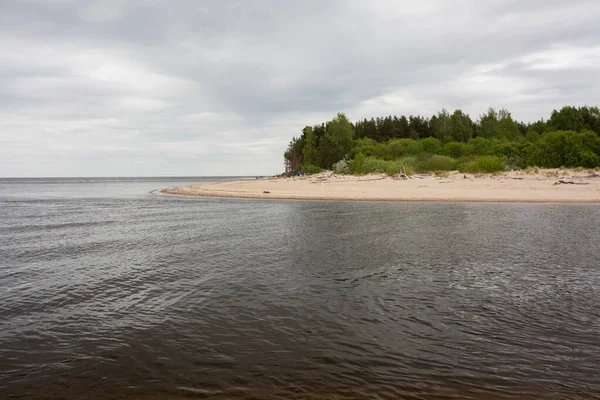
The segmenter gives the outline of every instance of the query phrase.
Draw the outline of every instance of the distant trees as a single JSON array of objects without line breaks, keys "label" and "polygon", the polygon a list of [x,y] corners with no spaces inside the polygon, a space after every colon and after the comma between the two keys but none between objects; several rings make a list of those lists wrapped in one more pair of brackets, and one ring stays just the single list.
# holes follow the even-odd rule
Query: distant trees
[{"label": "distant trees", "polygon": [[450,118],[450,135],[453,141],[458,142],[467,142],[473,135],[473,125],[471,120],[469,116],[465,114],[460,110],[456,110]]},{"label": "distant trees", "polygon": [[[284,154],[286,171],[328,169],[342,159],[348,159],[349,170],[365,172],[371,167],[390,171],[400,168],[399,160],[406,161],[408,157],[421,163],[421,169],[437,165],[465,165],[470,161],[469,168],[497,166],[500,159],[511,168],[521,168],[527,166],[554,167],[600,167],[600,111],[598,107],[582,107],[566,106],[558,110],[553,110],[549,119],[526,123],[515,121],[508,110],[490,108],[475,121],[460,109],[449,113],[445,108],[428,119],[418,115],[403,116],[392,116],[364,119],[352,124],[345,114],[339,113],[332,120],[303,129],[300,137],[292,139]],[[435,154],[435,159],[428,161]]]}]

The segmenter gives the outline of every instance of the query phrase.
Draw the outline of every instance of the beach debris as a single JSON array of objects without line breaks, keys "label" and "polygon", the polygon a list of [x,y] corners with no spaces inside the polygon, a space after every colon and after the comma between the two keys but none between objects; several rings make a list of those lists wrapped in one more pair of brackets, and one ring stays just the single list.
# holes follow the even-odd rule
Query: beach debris
[{"label": "beach debris", "polygon": [[553,184],[556,185],[564,184],[583,185],[589,185],[589,182],[584,182],[571,180],[565,179],[559,179]]},{"label": "beach debris", "polygon": [[262,192],[265,194],[270,194],[271,192],[266,190]]},{"label": "beach debris", "polygon": [[397,174],[392,176],[392,179],[397,180],[401,180],[418,179],[422,179],[422,177],[418,175],[412,175],[412,176],[407,174],[406,171],[405,167],[403,167],[401,171]]},{"label": "beach debris", "polygon": [[356,180],[357,182],[374,181],[383,180],[386,178],[384,177],[376,177],[378,178],[361,179]]}]

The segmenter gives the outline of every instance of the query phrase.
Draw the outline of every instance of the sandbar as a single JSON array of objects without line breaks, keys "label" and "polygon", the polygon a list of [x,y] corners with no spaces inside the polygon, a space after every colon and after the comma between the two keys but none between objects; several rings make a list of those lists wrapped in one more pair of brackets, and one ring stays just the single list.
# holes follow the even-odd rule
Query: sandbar
[{"label": "sandbar", "polygon": [[477,175],[454,172],[437,175],[414,175],[409,179],[398,179],[375,174],[360,176],[337,175],[329,172],[308,176],[287,178],[275,177],[196,185],[165,189],[160,192],[178,195],[231,198],[286,200],[362,201],[411,202],[514,202],[537,203],[600,203],[600,174],[589,171],[559,169],[557,170],[539,170],[535,172],[515,171],[493,175]]}]

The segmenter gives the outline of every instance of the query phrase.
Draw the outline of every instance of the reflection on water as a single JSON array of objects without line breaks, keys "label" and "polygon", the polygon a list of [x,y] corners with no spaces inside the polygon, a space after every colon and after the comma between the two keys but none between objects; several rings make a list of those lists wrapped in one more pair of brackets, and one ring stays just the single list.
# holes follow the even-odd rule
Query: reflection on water
[{"label": "reflection on water", "polygon": [[174,181],[133,180],[111,182],[90,180],[73,182],[0,182],[0,392],[10,397],[47,398],[525,398],[599,397],[600,391],[597,368],[600,363],[600,271],[597,260],[600,253],[600,207],[593,205],[406,204],[279,202],[204,199],[151,195],[150,190],[182,184]]}]

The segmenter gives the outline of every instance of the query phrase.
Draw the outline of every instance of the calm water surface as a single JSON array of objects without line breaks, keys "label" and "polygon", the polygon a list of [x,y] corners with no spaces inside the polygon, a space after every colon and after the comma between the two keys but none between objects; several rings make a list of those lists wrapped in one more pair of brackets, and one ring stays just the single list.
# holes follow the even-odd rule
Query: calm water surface
[{"label": "calm water surface", "polygon": [[600,207],[596,205],[414,204],[249,201],[190,198],[154,194],[150,191],[208,179],[129,179],[0,180],[0,398],[131,399],[233,398],[256,399],[279,398],[301,399],[370,398],[392,399],[509,398],[600,398]]}]

